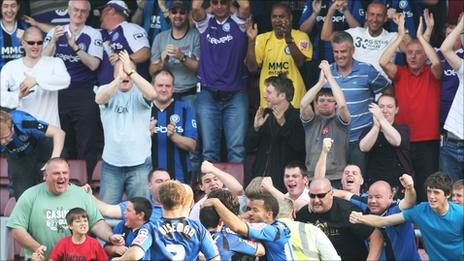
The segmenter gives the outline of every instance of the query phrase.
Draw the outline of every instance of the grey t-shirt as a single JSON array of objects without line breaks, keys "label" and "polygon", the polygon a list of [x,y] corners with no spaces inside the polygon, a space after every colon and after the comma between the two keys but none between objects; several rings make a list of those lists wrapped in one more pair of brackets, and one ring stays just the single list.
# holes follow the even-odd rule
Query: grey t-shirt
[{"label": "grey t-shirt", "polygon": [[[193,28],[189,28],[187,33],[180,39],[173,38],[172,33],[172,29],[162,32],[155,37],[151,51],[151,63],[153,63],[161,60],[161,54],[165,49],[168,44],[173,44],[182,50],[188,57],[197,59],[198,61],[200,54],[200,50],[199,33],[197,29]],[[170,70],[175,75],[175,85],[174,92],[183,92],[195,86],[198,81],[197,74],[191,71],[178,59],[170,57],[165,68]]]}]

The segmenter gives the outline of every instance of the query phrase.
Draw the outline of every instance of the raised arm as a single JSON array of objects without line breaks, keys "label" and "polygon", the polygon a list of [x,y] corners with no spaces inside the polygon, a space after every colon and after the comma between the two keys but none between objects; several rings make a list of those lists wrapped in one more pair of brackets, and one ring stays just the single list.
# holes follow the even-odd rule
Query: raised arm
[{"label": "raised arm", "polygon": [[95,102],[99,105],[103,105],[107,103],[108,103],[118,90],[119,85],[120,85],[125,77],[126,74],[124,73],[123,68],[120,64],[118,67],[118,73],[114,80],[107,85],[105,86],[100,87],[100,88],[96,94],[95,98]]},{"label": "raised arm", "polygon": [[323,141],[323,145],[320,156],[316,164],[314,172],[314,179],[320,179],[325,178],[326,170],[326,163],[327,157],[333,143],[333,139],[329,138],[324,138]]},{"label": "raised arm", "polygon": [[45,136],[50,137],[53,139],[53,150],[51,156],[51,158],[60,157],[64,144],[65,136],[65,132],[61,129],[52,125],[48,125],[47,130],[45,134]]},{"label": "raised arm", "polygon": [[394,79],[395,76],[397,72],[397,66],[392,60],[395,54],[397,49],[403,40],[405,36],[405,31],[404,22],[405,24],[404,16],[405,15],[401,14],[398,19],[398,35],[396,39],[390,44],[380,57],[379,62],[380,65],[384,71],[390,79]]},{"label": "raised arm", "polygon": [[[322,5],[321,0],[311,0],[312,9],[312,13],[311,14],[300,26],[300,30],[309,34],[311,33],[316,23],[316,19],[319,14],[321,10]],[[307,9],[308,7],[304,8]]]},{"label": "raised arm", "polygon": [[192,8],[191,13],[193,20],[197,21],[201,21],[206,18],[206,12],[202,6],[204,1],[202,0],[196,0],[192,1]]},{"label": "raised arm", "polygon": [[134,83],[139,89],[142,93],[145,98],[146,99],[150,101],[156,98],[157,94],[155,90],[152,85],[139,74],[137,72],[135,69],[130,57],[126,50],[124,50],[119,53],[119,58],[123,65],[123,69],[124,73],[128,75],[134,82]]},{"label": "raised arm", "polygon": [[239,17],[243,19],[245,19],[249,18],[251,13],[251,9],[249,0],[236,0],[239,5],[238,14]]},{"label": "raised arm", "polygon": [[402,185],[405,189],[404,195],[405,194],[404,198],[400,201],[399,206],[400,209],[402,210],[413,207],[416,203],[416,192],[414,188],[414,183],[413,179],[410,175],[406,174],[404,174],[399,178]]},{"label": "raised arm", "polygon": [[227,188],[232,192],[238,194],[236,195],[240,195],[244,194],[243,186],[239,183],[237,179],[230,174],[223,171],[218,168],[208,161],[203,161],[202,165],[201,166],[201,171],[204,173],[211,173],[217,177],[224,185]]},{"label": "raised arm", "polygon": [[309,121],[313,119],[314,117],[314,112],[311,106],[311,104],[316,97],[317,94],[322,88],[327,81],[326,80],[323,71],[321,71],[320,74],[319,80],[313,87],[309,89],[303,97],[300,102],[300,118],[304,121]]},{"label": "raised arm", "polygon": [[378,136],[380,132],[380,124],[378,120],[373,116],[373,124],[371,128],[367,134],[360,140],[359,145],[361,151],[364,152],[368,152],[370,151],[377,140]]},{"label": "raised arm", "polygon": [[320,36],[321,40],[326,41],[331,41],[333,37],[334,32],[333,31],[333,22],[332,18],[335,12],[339,7],[338,1],[334,1],[328,10],[328,11],[325,17],[325,19],[321,30],[321,34]]},{"label": "raised arm", "polygon": [[255,50],[256,42],[256,38],[258,33],[258,29],[257,24],[253,24],[253,23],[250,18],[249,20],[248,18],[246,25],[246,31],[248,38],[248,47],[247,51],[246,60],[245,62],[249,71],[254,72],[258,71],[259,67],[258,63],[257,63]]},{"label": "raised arm", "polygon": [[143,11],[145,4],[145,0],[137,0],[137,8],[131,18],[131,22],[139,25],[143,26]]},{"label": "raised arm", "polygon": [[373,114],[375,119],[377,120],[380,125],[380,128],[388,142],[393,146],[397,147],[400,146],[401,142],[401,136],[399,132],[392,126],[384,116],[381,110],[377,104],[373,103],[372,102],[369,106],[369,111]]},{"label": "raised arm", "polygon": [[262,182],[261,180],[261,185],[263,188],[265,190],[271,194],[273,196],[279,201],[283,200],[286,196],[279,190],[273,186],[273,183],[271,177],[263,177]]},{"label": "raised arm", "polygon": [[220,200],[216,198],[211,198],[207,199],[203,202],[202,207],[206,207],[210,206],[214,207],[223,222],[233,231],[244,236],[248,236],[248,228],[245,222],[244,222],[237,216],[224,206]]},{"label": "raised arm", "polygon": [[417,31],[417,38],[421,44],[424,49],[424,51],[431,63],[431,69],[432,73],[437,80],[441,80],[442,79],[443,69],[440,60],[438,56],[433,48],[424,37],[424,35],[422,31],[423,27],[422,17],[420,17],[419,24]]},{"label": "raised arm", "polygon": [[324,71],[324,75],[327,81],[331,87],[334,98],[337,104],[338,111],[341,119],[342,119],[344,123],[350,123],[351,119],[350,113],[342,90],[337,82],[333,76],[330,68],[330,64],[325,60],[324,60],[320,62],[319,68]]},{"label": "raised arm", "polygon": [[358,223],[368,225],[373,227],[377,227],[381,228],[385,226],[391,226],[403,223],[405,222],[405,220],[402,213],[399,213],[387,216],[367,215],[363,215],[362,212],[357,212],[353,211],[350,215],[349,221],[354,224]]},{"label": "raised arm", "polygon": [[[75,34],[69,33],[69,31],[66,35],[68,42],[68,44],[75,54],[78,55],[84,65],[87,67],[92,71],[96,71],[98,68],[100,64],[100,59],[90,54],[78,46],[75,41]],[[90,44],[93,45],[95,41],[101,41],[101,36],[93,40],[94,42]]]},{"label": "raised arm", "polygon": [[443,42],[440,48],[441,51],[443,55],[450,65],[455,71],[458,71],[462,63],[462,58],[461,58],[457,55],[453,49],[453,46],[456,41],[460,38],[462,33],[464,30],[464,15],[461,15],[461,18],[456,26]]}]

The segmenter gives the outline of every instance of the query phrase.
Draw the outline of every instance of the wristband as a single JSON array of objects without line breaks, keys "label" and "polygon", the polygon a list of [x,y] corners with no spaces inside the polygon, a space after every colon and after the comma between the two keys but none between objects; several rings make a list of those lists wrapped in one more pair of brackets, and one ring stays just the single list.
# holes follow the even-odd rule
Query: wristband
[{"label": "wristband", "polygon": [[79,47],[75,50],[73,50],[76,55],[79,51],[83,50]]}]

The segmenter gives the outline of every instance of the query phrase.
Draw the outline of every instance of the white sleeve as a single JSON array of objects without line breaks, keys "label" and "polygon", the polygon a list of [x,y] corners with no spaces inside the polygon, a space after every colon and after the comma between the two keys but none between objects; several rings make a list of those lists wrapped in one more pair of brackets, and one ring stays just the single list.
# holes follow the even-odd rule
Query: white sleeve
[{"label": "white sleeve", "polygon": [[315,226],[311,224],[308,224],[310,227],[311,234],[314,240],[315,244],[318,248],[319,253],[321,258],[321,260],[341,260],[341,258],[338,254],[330,240],[322,230]]},{"label": "white sleeve", "polygon": [[194,20],[196,27],[200,33],[204,33],[207,28],[209,24],[209,20],[214,16],[208,13],[207,13],[204,19],[200,21],[196,21]]},{"label": "white sleeve", "polygon": [[[64,63],[61,59],[57,58],[49,57],[49,60],[46,61],[47,65],[46,72],[42,73],[38,73],[38,75],[35,75],[38,86],[46,90],[51,91],[57,91],[63,89],[68,88],[70,83],[70,76],[66,68]],[[42,57],[43,60],[46,57]]]},{"label": "white sleeve", "polygon": [[87,51],[88,54],[100,59],[101,61],[103,58],[103,52],[102,37],[100,31],[97,30],[92,28],[92,29],[94,29],[89,32],[93,32],[91,36],[90,34],[90,45]]},{"label": "white sleeve", "polygon": [[[7,64],[1,69],[0,80],[0,106],[12,109],[18,107],[19,103],[19,82],[15,82],[13,75],[12,68],[14,72],[12,64]],[[19,71],[15,73],[20,73]]]},{"label": "white sleeve", "polygon": [[237,22],[237,24],[242,32],[245,32],[246,30],[246,20],[243,19],[238,16],[237,12],[233,13],[235,14],[232,14],[231,18],[236,24]]},{"label": "white sleeve", "polygon": [[149,44],[146,31],[141,27],[135,24],[131,23],[125,23],[124,25],[123,23],[123,28],[124,36],[132,52],[136,52],[144,47],[149,48]]},{"label": "white sleeve", "polygon": [[51,40],[53,36],[55,28],[55,27],[53,28],[49,31],[44,39],[44,45],[43,47],[45,48]]}]

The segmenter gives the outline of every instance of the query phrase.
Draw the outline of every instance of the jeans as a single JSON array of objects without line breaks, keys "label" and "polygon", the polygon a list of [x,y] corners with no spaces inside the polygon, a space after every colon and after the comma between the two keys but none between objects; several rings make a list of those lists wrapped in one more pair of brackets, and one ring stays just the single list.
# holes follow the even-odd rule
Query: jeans
[{"label": "jeans", "polygon": [[203,148],[203,156],[204,160],[216,162],[220,160],[221,136],[223,130],[225,136],[227,152],[228,162],[244,162],[245,158],[245,148],[244,143],[248,121],[248,98],[245,90],[238,91],[227,97],[213,97],[213,92],[205,89],[198,95],[195,103],[198,126]]},{"label": "jeans", "polygon": [[148,175],[152,167],[151,155],[143,164],[129,167],[119,167],[111,165],[104,161],[103,162],[101,172],[101,178],[100,182],[101,186],[99,195],[101,200],[109,204],[116,204],[121,201],[123,193],[126,192],[128,199],[135,197],[148,197],[148,190],[147,185]]},{"label": "jeans", "polygon": [[456,181],[464,178],[464,141],[451,140],[447,138],[444,138],[443,145],[440,149],[440,169],[445,172],[450,176],[453,181]]}]

